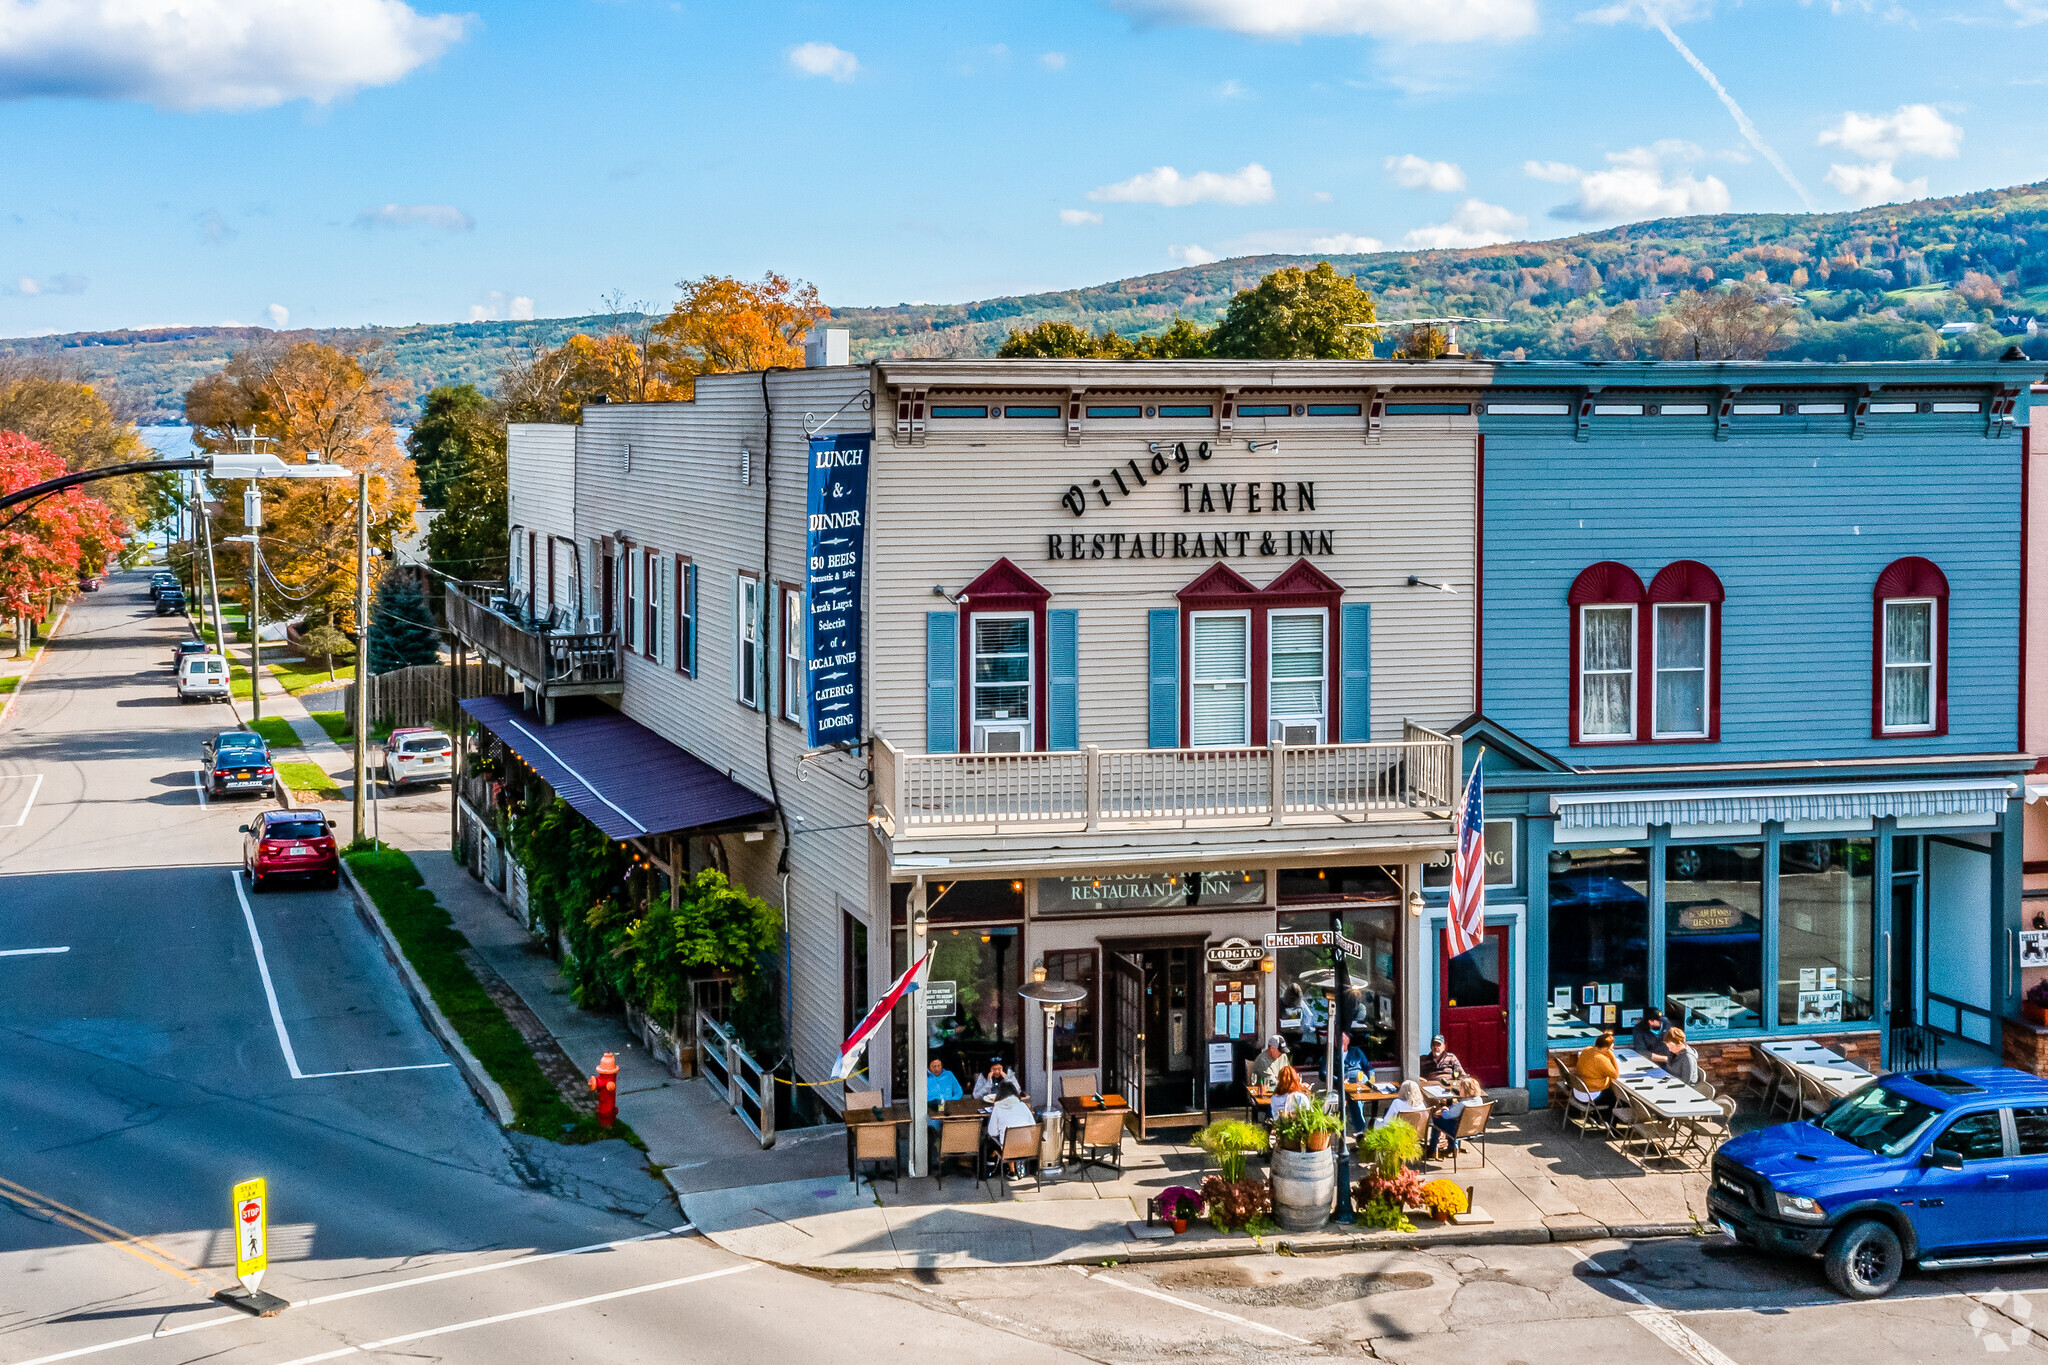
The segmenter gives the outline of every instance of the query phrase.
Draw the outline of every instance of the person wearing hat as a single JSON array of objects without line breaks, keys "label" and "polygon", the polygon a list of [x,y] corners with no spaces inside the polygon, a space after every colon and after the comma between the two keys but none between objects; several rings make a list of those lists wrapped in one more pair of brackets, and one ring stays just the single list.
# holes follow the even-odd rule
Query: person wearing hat
[{"label": "person wearing hat", "polygon": [[972,1097],[978,1100],[992,1101],[996,1098],[997,1092],[1007,1078],[1005,1066],[1001,1057],[991,1058],[986,1070],[976,1077],[972,1089]]},{"label": "person wearing hat", "polygon": [[1432,1038],[1429,1051],[1420,1061],[1420,1078],[1426,1084],[1447,1086],[1466,1072],[1456,1055],[1447,1049],[1443,1035],[1439,1034]]},{"label": "person wearing hat", "polygon": [[1282,1068],[1289,1064],[1285,1038],[1276,1034],[1268,1038],[1265,1048],[1251,1064],[1253,1084],[1271,1089],[1277,1086]]},{"label": "person wearing hat", "polygon": [[1632,1029],[1631,1046],[1636,1053],[1655,1065],[1663,1066],[1669,1059],[1669,1049],[1666,1042],[1666,1022],[1658,1009],[1653,1005],[1645,1008],[1641,1017]]}]

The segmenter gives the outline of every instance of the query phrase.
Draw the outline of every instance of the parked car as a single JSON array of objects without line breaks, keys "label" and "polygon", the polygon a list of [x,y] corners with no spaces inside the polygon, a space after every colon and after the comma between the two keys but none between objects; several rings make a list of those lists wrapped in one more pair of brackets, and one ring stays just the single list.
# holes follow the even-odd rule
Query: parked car
[{"label": "parked car", "polygon": [[173,587],[164,589],[157,593],[155,611],[158,616],[181,614],[185,608],[185,598],[181,589]]},{"label": "parked car", "polygon": [[311,881],[331,889],[339,885],[339,862],[332,822],[320,811],[301,808],[263,811],[255,820],[239,828],[245,835],[243,866],[253,892],[260,893],[281,880]]},{"label": "parked car", "polygon": [[209,652],[210,646],[204,641],[189,638],[180,641],[175,645],[172,653],[171,664],[175,671],[188,655]]},{"label": "parked car", "polygon": [[1822,1256],[1830,1285],[1849,1298],[1876,1298],[1890,1291],[1909,1262],[1925,1270],[2048,1261],[2048,1081],[2008,1067],[1894,1074],[1833,1105],[1822,1117],[1745,1133],[1726,1142],[1714,1156],[1708,1197],[1709,1215],[1742,1246],[1779,1254]]},{"label": "parked car", "polygon": [[229,675],[227,661],[221,656],[209,653],[187,655],[178,665],[176,688],[181,703],[195,700],[226,701],[229,696]]},{"label": "parked car", "polygon": [[453,744],[447,733],[427,727],[393,729],[382,744],[377,762],[382,779],[395,790],[419,783],[449,778],[452,773]]},{"label": "parked car", "polygon": [[78,589],[83,592],[96,592],[100,589],[101,581],[97,576],[81,577],[78,583]]},{"label": "parked car", "polygon": [[168,588],[178,587],[178,581],[174,575],[167,571],[157,571],[151,575],[148,588],[148,595],[154,601],[163,589]]},{"label": "parked car", "polygon": [[277,780],[268,746],[259,735],[246,731],[223,731],[203,743],[202,753],[207,772],[207,783],[210,794],[220,796],[236,793],[268,794],[277,786]]}]

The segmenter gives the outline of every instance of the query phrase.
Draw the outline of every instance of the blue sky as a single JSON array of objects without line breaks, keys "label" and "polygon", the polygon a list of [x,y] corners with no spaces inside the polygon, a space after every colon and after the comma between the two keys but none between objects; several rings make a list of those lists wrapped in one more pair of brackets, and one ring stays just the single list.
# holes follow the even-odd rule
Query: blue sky
[{"label": "blue sky", "polygon": [[[1829,209],[2048,179],[2048,0],[1706,3],[1519,0],[1039,0],[1035,3],[658,3],[653,0],[537,0],[456,10],[393,0],[16,0],[0,6],[0,135],[9,151],[0,221],[0,334],[230,322],[327,326],[589,313],[608,292],[665,306],[680,277],[781,271],[812,280],[832,304],[952,301],[1093,283],[1257,250],[1336,251],[1548,237],[1671,212]],[[1679,49],[1681,43],[1749,121],[1753,135]]]}]

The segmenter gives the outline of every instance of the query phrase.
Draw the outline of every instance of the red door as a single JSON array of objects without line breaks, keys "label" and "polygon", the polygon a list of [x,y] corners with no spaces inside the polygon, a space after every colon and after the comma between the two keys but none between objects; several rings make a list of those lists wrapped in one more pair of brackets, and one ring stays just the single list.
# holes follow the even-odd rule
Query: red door
[{"label": "red door", "polygon": [[1459,1058],[1467,1072],[1489,1088],[1509,1085],[1509,1002],[1507,984],[1511,979],[1508,927],[1488,927],[1484,940],[1467,953],[1450,958],[1448,933],[1444,937],[1440,1005],[1441,1029],[1448,1049]]}]

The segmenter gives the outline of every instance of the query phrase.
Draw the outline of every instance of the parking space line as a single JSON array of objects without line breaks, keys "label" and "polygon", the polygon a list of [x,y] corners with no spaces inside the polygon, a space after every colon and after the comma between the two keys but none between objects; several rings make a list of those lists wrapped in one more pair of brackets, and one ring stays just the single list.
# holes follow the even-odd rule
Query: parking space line
[{"label": "parking space line", "polygon": [[66,953],[70,950],[68,946],[6,949],[0,951],[0,957],[4,957]]},{"label": "parking space line", "polygon": [[1172,1304],[1209,1316],[1261,1331],[1303,1345],[1311,1344],[1307,1340],[1266,1324],[1137,1285],[1113,1276],[1092,1273],[1084,1267],[1070,1266],[1072,1270],[1093,1282],[1106,1284]]},{"label": "parking space line", "polygon": [[203,809],[208,805],[205,782],[202,770],[195,768],[193,772],[194,788],[199,798],[200,803]]},{"label": "parking space line", "polygon": [[249,931],[269,1009],[282,1052],[292,1078],[299,1080],[405,1071],[449,1068],[453,1063],[428,1064],[335,1071],[323,1073],[304,1073],[299,1066],[281,1011],[263,946],[248,898],[244,892],[240,871],[234,871],[230,876]]},{"label": "parking space line", "polygon": [[[1681,1322],[1673,1311],[1660,1307],[1638,1288],[1617,1277],[1606,1276],[1603,1281],[1615,1286],[1642,1305],[1641,1309],[1630,1312],[1628,1316],[1679,1354],[1699,1365],[1737,1365],[1733,1359]],[[1593,1257],[1575,1246],[1566,1244],[1565,1249],[1583,1265],[1593,1265]]]},{"label": "parking space line", "polygon": [[44,775],[39,774],[18,774],[0,775],[0,782],[28,780],[31,784],[28,795],[24,802],[21,812],[17,819],[6,825],[0,825],[0,829],[20,828],[24,825],[39,791]]}]

